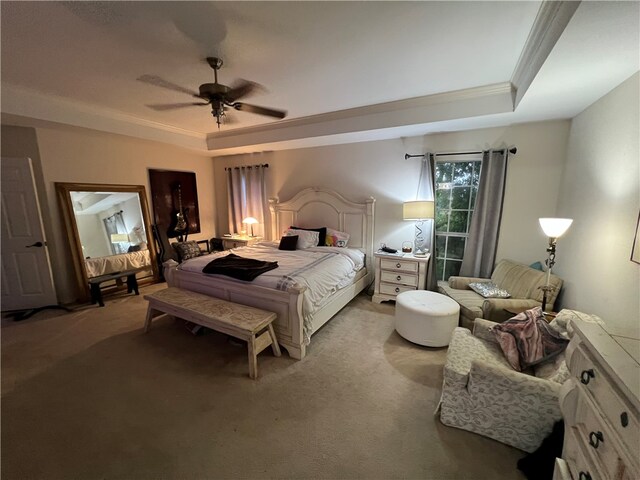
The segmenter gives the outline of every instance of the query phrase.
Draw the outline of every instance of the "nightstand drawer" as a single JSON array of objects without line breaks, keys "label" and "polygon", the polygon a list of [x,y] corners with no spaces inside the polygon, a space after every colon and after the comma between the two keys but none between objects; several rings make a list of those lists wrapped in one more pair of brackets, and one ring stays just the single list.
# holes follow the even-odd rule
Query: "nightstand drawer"
[{"label": "nightstand drawer", "polygon": [[384,282],[395,284],[417,287],[418,283],[418,279],[417,275],[412,274],[408,274],[400,272],[381,271],[381,281]]},{"label": "nightstand drawer", "polygon": [[416,290],[415,287],[406,286],[394,284],[380,283],[380,293],[382,294],[391,295],[395,296],[402,292]]},{"label": "nightstand drawer", "polygon": [[417,262],[413,261],[404,261],[400,259],[396,260],[390,259],[381,259],[381,268],[384,270],[394,271],[399,270],[410,272],[418,272],[418,266]]}]

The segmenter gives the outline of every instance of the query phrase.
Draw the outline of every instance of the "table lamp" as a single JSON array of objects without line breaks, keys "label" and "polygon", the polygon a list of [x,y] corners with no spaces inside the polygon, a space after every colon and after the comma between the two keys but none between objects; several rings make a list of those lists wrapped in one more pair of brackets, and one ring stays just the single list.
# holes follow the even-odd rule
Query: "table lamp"
[{"label": "table lamp", "polygon": [[257,219],[253,217],[247,217],[242,220],[243,225],[244,224],[247,224],[251,226],[251,237],[255,237],[253,229],[253,225],[259,223]]},{"label": "table lamp", "polygon": [[433,219],[435,211],[434,202],[425,200],[403,202],[403,220],[411,220],[415,221],[415,245],[414,256],[419,257],[425,257],[429,250],[424,246],[425,240],[422,228],[424,220]]}]

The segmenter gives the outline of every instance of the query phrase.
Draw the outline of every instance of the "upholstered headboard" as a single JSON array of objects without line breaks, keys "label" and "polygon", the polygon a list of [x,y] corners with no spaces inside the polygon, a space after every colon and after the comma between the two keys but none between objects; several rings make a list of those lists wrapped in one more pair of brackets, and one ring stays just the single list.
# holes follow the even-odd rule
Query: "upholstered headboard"
[{"label": "upholstered headboard", "polygon": [[367,269],[371,271],[373,255],[374,213],[375,198],[370,197],[362,203],[356,203],[348,200],[336,192],[316,187],[312,187],[301,191],[288,201],[281,202],[276,198],[269,199],[269,206],[271,214],[272,240],[277,241],[291,225],[308,228],[327,227],[348,233],[350,237],[348,247],[353,248],[358,248],[366,254]]}]

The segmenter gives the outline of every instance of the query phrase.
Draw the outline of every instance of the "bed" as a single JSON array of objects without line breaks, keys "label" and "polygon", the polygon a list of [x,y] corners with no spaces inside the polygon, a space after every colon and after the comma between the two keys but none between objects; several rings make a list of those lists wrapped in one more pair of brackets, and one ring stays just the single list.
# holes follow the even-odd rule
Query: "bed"
[{"label": "bed", "polygon": [[[319,302],[317,297],[325,295],[311,290],[305,281],[301,281],[296,277],[276,288],[267,285],[268,278],[246,282],[219,275],[206,275],[201,272],[202,265],[225,252],[196,258],[179,265],[174,261],[164,262],[164,272],[169,286],[174,286],[274,312],[278,315],[274,325],[278,340],[292,358],[303,359],[310,338],[342,308],[373,281],[373,252],[374,212],[375,199],[370,197],[362,203],[351,202],[335,192],[319,188],[307,188],[285,202],[274,199],[269,200],[272,242],[233,250],[238,255],[257,258],[266,258],[278,251],[276,246],[283,232],[292,225],[307,227],[325,226],[350,234],[348,249],[333,247],[320,247],[309,249],[314,257],[308,264],[328,263],[332,270],[342,268],[334,257],[351,256],[355,265],[359,255],[348,254],[346,250],[358,251],[362,266],[337,288]],[[318,305],[312,312],[308,312],[310,302]],[[306,251],[287,252],[297,254]],[[309,294],[316,300],[308,300]]]},{"label": "bed", "polygon": [[151,262],[149,250],[139,250],[141,251],[85,259],[85,266],[87,273],[87,277],[91,278],[112,273],[134,270],[144,270],[146,266],[151,270]]}]

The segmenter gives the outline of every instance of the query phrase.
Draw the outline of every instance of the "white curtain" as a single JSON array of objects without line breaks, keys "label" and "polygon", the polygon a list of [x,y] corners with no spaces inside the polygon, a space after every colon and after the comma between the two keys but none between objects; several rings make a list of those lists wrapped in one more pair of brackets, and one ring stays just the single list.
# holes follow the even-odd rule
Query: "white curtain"
[{"label": "white curtain", "polygon": [[265,221],[268,217],[267,212],[268,207],[266,194],[265,171],[268,165],[252,165],[254,166],[231,167],[226,169],[228,198],[229,233],[240,233],[243,229],[250,233],[251,227],[242,223],[243,218],[254,217],[259,223],[253,226],[254,235],[265,237]]}]

